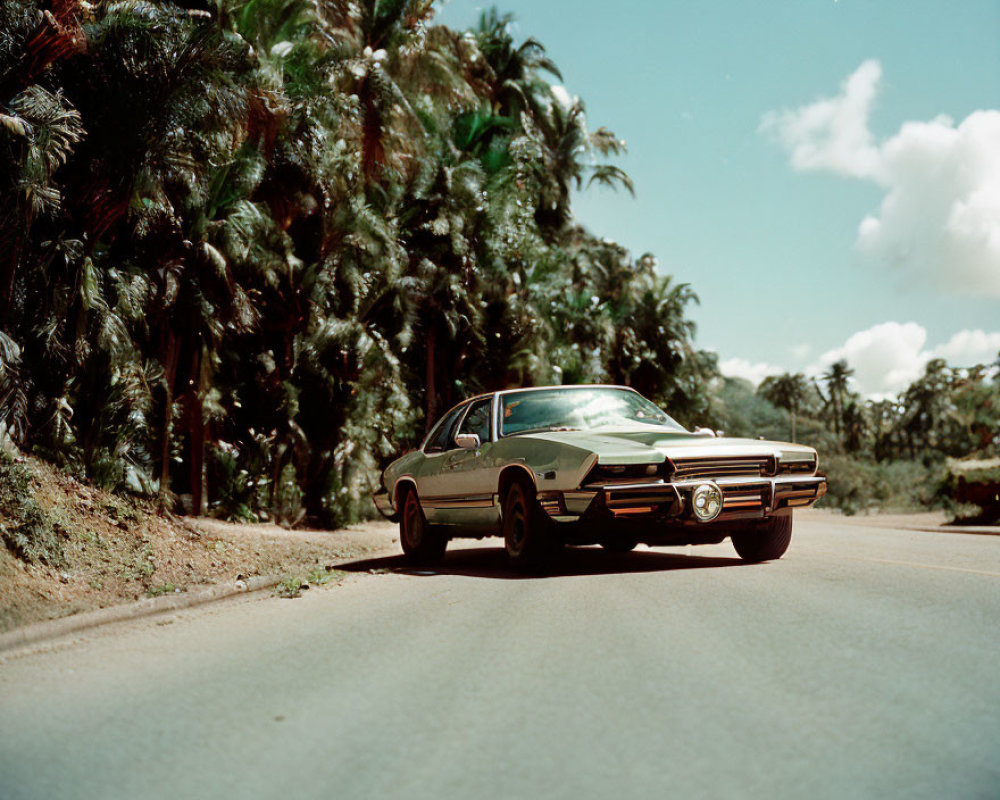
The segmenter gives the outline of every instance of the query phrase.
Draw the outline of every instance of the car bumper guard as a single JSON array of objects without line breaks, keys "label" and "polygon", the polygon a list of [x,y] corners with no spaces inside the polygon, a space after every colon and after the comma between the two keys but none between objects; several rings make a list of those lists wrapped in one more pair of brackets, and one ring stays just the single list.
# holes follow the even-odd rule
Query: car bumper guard
[{"label": "car bumper guard", "polygon": [[[572,521],[597,509],[616,517],[638,516],[646,514],[658,514],[675,518],[684,517],[690,509],[690,497],[696,487],[709,481],[696,479],[668,482],[616,484],[583,487],[579,490],[560,493],[546,492],[541,505],[556,521]],[[723,510],[712,522],[764,517],[784,509],[810,507],[826,493],[827,483],[825,476],[780,476],[776,477],[748,478],[744,477],[718,478],[712,481],[722,490]]]}]

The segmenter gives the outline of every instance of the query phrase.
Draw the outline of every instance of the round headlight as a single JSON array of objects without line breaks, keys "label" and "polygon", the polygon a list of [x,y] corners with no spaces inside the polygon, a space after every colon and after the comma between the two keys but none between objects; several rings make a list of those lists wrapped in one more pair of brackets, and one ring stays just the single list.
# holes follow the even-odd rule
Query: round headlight
[{"label": "round headlight", "polygon": [[699,521],[706,522],[715,519],[722,510],[723,500],[722,492],[718,485],[713,482],[706,482],[697,486],[691,494],[691,505],[693,513]]}]

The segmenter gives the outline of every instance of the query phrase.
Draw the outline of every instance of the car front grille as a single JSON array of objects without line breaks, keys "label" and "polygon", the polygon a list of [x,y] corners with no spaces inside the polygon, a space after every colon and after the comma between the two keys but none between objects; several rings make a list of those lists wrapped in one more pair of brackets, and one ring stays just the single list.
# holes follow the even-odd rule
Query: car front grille
[{"label": "car front grille", "polygon": [[726,489],[724,493],[723,504],[723,512],[731,512],[760,511],[765,505],[765,488],[759,486],[754,487],[733,486]]},{"label": "car front grille", "polygon": [[812,475],[816,470],[816,460],[810,460],[808,461],[793,461],[780,464],[780,475],[786,475],[793,474]]},{"label": "car front grille", "polygon": [[713,458],[679,458],[673,460],[674,470],[672,480],[696,480],[729,477],[762,477],[773,476],[776,471],[776,459],[772,456]]}]

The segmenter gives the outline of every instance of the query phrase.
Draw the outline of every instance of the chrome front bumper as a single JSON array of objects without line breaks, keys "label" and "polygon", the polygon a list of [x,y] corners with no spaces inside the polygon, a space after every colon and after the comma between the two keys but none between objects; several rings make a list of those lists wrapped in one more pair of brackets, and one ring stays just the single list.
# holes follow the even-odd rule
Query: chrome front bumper
[{"label": "chrome front bumper", "polygon": [[[709,481],[696,479],[670,482],[648,482],[586,486],[574,491],[540,493],[539,499],[544,510],[556,521],[573,521],[589,513],[607,513],[615,517],[625,517],[657,514],[674,518],[684,518],[690,509],[690,497],[695,487]],[[711,480],[723,491],[723,509],[712,522],[765,517],[784,509],[810,507],[826,493],[827,481],[824,476],[781,476],[756,478],[738,477]]]}]

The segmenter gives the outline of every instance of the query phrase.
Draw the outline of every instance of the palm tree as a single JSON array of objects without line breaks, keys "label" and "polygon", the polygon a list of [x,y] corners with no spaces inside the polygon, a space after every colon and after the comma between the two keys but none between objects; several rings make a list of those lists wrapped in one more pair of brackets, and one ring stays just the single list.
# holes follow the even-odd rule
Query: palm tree
[{"label": "palm tree", "polygon": [[433,0],[365,0],[357,4],[332,0],[324,4],[323,33],[335,43],[330,81],[350,101],[345,108],[345,118],[359,121],[353,133],[360,155],[360,175],[369,188],[386,188],[395,176],[410,181],[419,170],[423,142],[422,137],[429,110],[415,101],[425,95],[438,98],[448,105],[459,99],[467,103],[475,102],[475,96],[459,67],[462,57],[461,49],[447,33],[428,25],[434,12]]},{"label": "palm tree", "polygon": [[415,314],[424,337],[424,389],[427,427],[436,420],[440,404],[449,405],[452,401],[456,378],[466,372],[466,361],[480,352],[483,341],[482,325],[483,311],[477,300],[484,295],[483,273],[475,250],[483,215],[476,210],[480,203],[484,177],[479,161],[467,160],[454,163],[455,154],[446,148],[435,156],[436,171],[431,181],[402,211],[411,226],[406,243],[410,264],[407,273],[413,280]]},{"label": "palm tree", "polygon": [[[216,172],[210,165],[225,161],[247,136],[248,94],[235,77],[250,68],[248,53],[228,46],[215,27],[170,6],[126,5],[98,6],[86,25],[87,51],[73,56],[71,69],[61,71],[60,101],[74,110],[49,117],[59,123],[74,119],[88,134],[54,164],[62,182],[61,206],[46,210],[46,238],[36,255],[40,266],[24,285],[39,301],[32,308],[31,341],[25,345],[45,368],[34,371],[35,388],[42,395],[40,427],[59,434],[54,444],[65,443],[66,420],[79,405],[74,425],[88,472],[102,451],[123,455],[152,449],[138,439],[159,437],[161,488],[168,490],[175,395],[185,400],[193,490],[197,500],[202,482],[203,403],[222,326],[230,320],[238,290],[219,253],[209,242],[216,207],[208,205]],[[143,424],[117,427],[129,441],[117,436],[110,414],[115,403]],[[159,393],[160,425],[149,425],[148,392]],[[47,132],[47,141],[65,145],[69,138]],[[103,371],[111,376],[111,382],[99,380]]]},{"label": "palm tree", "polygon": [[510,29],[515,17],[511,14],[500,15],[495,6],[481,13],[475,35],[480,50],[489,68],[489,73],[486,80],[489,85],[489,98],[494,114],[511,119],[518,119],[522,112],[536,113],[539,108],[538,96],[548,94],[548,83],[541,77],[540,72],[547,72],[562,81],[562,76],[554,62],[547,57],[544,46],[532,37],[516,46]]},{"label": "palm tree", "polygon": [[42,81],[52,66],[80,51],[84,44],[79,22],[80,7],[72,3],[59,4],[56,15],[41,12],[36,3],[22,0],[0,4],[0,329],[6,327],[13,297],[15,277],[23,258],[32,226],[38,218],[57,213],[62,203],[62,193],[54,175],[66,162],[83,135],[80,115],[73,105]]},{"label": "palm tree", "polygon": [[870,421],[871,427],[873,454],[877,462],[900,457],[902,453],[902,447],[900,442],[901,432],[902,406],[896,399],[885,399],[876,401],[870,400],[866,402],[866,415]]},{"label": "palm tree", "polygon": [[540,187],[540,194],[536,217],[541,228],[554,232],[562,230],[570,218],[570,193],[572,188],[580,189],[595,182],[613,188],[622,187],[634,195],[634,185],[630,177],[620,167],[598,160],[625,153],[625,143],[604,127],[590,133],[587,127],[583,103],[577,97],[567,106],[553,97],[547,112],[526,120],[525,136],[537,149],[539,155],[535,165],[535,175]]},{"label": "palm tree", "polygon": [[796,442],[796,419],[802,404],[808,396],[807,383],[805,376],[800,373],[793,374],[786,373],[776,376],[769,376],[764,379],[757,392],[774,405],[789,411],[791,424],[790,433],[792,442]]},{"label": "palm tree", "polygon": [[904,409],[901,425],[908,442],[911,458],[916,458],[918,444],[925,450],[939,449],[943,443],[943,429],[946,422],[954,416],[954,409],[950,400],[952,376],[946,362],[942,359],[933,359],[926,364],[924,374],[910,385],[900,398]]},{"label": "palm tree", "polygon": [[853,395],[843,411],[843,420],[844,446],[848,453],[858,453],[862,448],[865,435],[869,429],[869,418],[864,404],[858,395]]},{"label": "palm tree", "polygon": [[459,394],[538,380],[622,380],[684,407],[701,407],[710,361],[692,348],[693,326],[684,315],[693,292],[656,273],[652,256],[638,258],[572,224],[570,194],[595,182],[631,188],[627,175],[606,162],[624,147],[610,131],[588,129],[582,105],[548,85],[559,73],[537,41],[514,42],[507,18],[490,11],[471,35],[433,24],[431,0],[219,0],[207,12],[165,3],[81,4],[10,0],[0,4],[0,223],[0,437],[9,435],[112,486],[192,495],[193,507],[270,514],[292,523],[304,513],[333,525],[355,518],[381,461],[416,439],[422,425]]},{"label": "palm tree", "polygon": [[855,372],[849,368],[846,360],[841,359],[833,363],[827,372],[822,375],[821,379],[827,387],[827,394],[833,420],[835,433],[838,443],[842,443],[841,430],[845,412],[844,399],[849,390],[849,379]]}]

